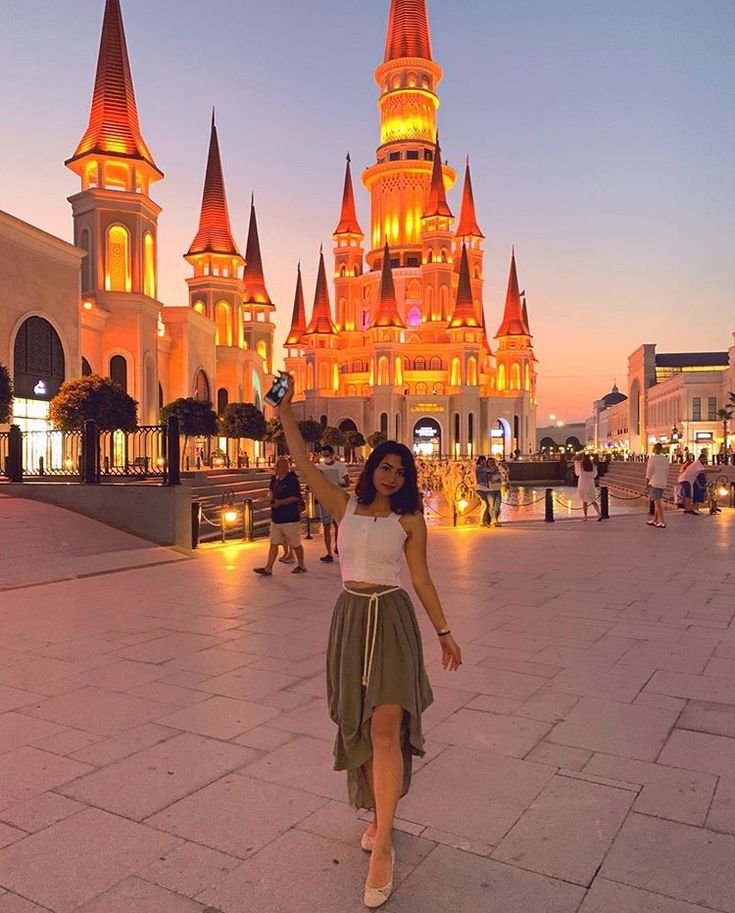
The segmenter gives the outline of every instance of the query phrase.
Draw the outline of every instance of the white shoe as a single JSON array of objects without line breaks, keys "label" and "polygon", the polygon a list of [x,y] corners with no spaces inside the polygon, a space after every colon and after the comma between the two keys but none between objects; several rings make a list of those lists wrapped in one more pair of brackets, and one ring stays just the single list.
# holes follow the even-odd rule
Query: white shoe
[{"label": "white shoe", "polygon": [[371,836],[364,832],[361,838],[360,844],[363,851],[370,853],[373,851],[374,843],[374,837]]},{"label": "white shoe", "polygon": [[391,848],[391,877],[389,881],[385,886],[378,888],[371,887],[366,884],[364,894],[364,905],[369,908],[377,908],[383,906],[388,900],[391,895],[393,888],[395,861],[395,850]]}]

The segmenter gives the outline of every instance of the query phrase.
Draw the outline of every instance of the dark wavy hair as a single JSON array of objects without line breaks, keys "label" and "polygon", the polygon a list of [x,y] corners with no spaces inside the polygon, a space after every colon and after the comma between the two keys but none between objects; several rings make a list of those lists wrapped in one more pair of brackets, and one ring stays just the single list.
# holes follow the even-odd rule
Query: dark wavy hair
[{"label": "dark wavy hair", "polygon": [[592,472],[594,469],[594,464],[592,460],[589,455],[585,454],[581,462],[581,467],[583,471]]},{"label": "dark wavy hair", "polygon": [[400,515],[417,513],[422,511],[421,497],[419,492],[417,474],[414,456],[408,447],[395,441],[389,440],[377,446],[371,453],[362,471],[356,486],[356,495],[359,504],[371,505],[377,494],[373,481],[374,473],[387,455],[395,455],[399,457],[404,471],[404,484],[390,499],[392,511]]}]

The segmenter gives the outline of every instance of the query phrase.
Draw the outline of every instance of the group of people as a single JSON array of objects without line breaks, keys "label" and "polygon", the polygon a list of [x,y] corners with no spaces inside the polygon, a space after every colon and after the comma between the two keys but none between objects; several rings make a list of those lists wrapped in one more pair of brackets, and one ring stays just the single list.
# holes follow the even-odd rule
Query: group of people
[{"label": "group of people", "polygon": [[[708,499],[708,487],[707,472],[709,468],[708,452],[704,449],[696,460],[686,447],[674,491],[674,499],[677,507],[682,507],[685,514],[700,515],[700,508]],[[646,467],[646,482],[649,487],[649,497],[654,506],[653,518],[647,521],[648,525],[658,528],[667,528],[664,513],[664,493],[668,484],[670,464],[668,457],[664,454],[662,443],[656,443],[653,448],[653,452],[648,459]],[[714,506],[710,508],[710,513],[719,512],[715,497]]]},{"label": "group of people", "polygon": [[502,490],[508,479],[509,473],[507,465],[493,456],[480,455],[476,460],[475,471],[475,490],[483,505],[481,525],[486,528],[501,526],[500,518],[502,503]]}]

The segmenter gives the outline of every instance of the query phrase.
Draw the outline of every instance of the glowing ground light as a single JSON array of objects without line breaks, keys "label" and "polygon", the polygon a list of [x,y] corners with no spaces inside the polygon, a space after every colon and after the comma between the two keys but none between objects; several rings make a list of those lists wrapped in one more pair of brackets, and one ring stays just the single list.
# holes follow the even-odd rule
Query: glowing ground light
[{"label": "glowing ground light", "polygon": [[227,510],[224,514],[224,518],[227,523],[231,524],[236,522],[238,518],[239,514],[236,510]]}]

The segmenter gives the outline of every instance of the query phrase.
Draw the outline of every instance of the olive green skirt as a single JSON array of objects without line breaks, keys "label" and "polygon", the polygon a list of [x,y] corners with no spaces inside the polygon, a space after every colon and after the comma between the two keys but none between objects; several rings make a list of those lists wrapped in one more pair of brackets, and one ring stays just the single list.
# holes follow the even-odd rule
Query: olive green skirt
[{"label": "olive green skirt", "polygon": [[424,756],[421,715],[434,699],[424,666],[421,638],[413,606],[406,592],[402,588],[380,596],[376,613],[370,606],[370,595],[390,589],[383,585],[364,590],[365,595],[353,595],[343,590],[334,609],[327,653],[327,689],[329,713],[338,728],[334,750],[334,770],[347,770],[348,793],[351,804],[357,808],[374,809],[374,797],[362,767],[373,755],[370,727],[373,710],[380,705],[399,705],[404,709],[401,736],[404,772],[401,796],[406,794],[410,786],[413,755]]}]

